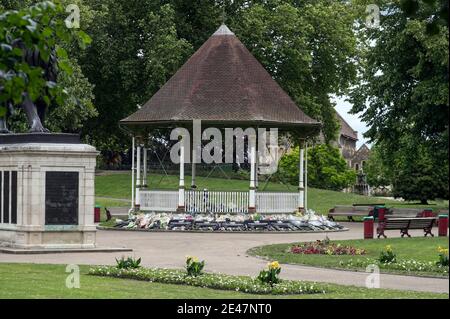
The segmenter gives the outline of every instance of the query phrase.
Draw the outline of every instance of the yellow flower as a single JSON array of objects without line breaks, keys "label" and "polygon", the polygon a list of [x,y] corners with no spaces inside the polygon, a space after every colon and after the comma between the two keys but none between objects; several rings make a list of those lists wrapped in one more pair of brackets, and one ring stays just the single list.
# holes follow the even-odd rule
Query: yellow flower
[{"label": "yellow flower", "polygon": [[444,248],[443,249],[440,245],[438,248],[438,251],[439,253],[444,255],[448,255],[449,251],[448,249]]},{"label": "yellow flower", "polygon": [[188,256],[190,255],[186,256],[187,263],[188,262],[197,262],[199,261],[197,257],[193,256]]},{"label": "yellow flower", "polygon": [[388,252],[392,251],[392,246],[390,245],[386,245],[385,250]]},{"label": "yellow flower", "polygon": [[269,269],[276,269],[280,268],[280,266],[278,262],[276,261],[274,261],[268,264]]}]

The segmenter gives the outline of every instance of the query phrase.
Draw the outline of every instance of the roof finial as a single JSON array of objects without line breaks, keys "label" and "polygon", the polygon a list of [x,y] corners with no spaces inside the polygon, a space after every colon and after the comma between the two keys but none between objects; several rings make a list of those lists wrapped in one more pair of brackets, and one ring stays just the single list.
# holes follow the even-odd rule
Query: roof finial
[{"label": "roof finial", "polygon": [[213,35],[213,36],[228,35],[234,35],[234,33],[224,24],[222,24],[216,31]]},{"label": "roof finial", "polygon": [[222,7],[222,14],[221,19],[222,17],[222,24],[225,25],[226,21],[227,16],[226,18],[225,2]]}]

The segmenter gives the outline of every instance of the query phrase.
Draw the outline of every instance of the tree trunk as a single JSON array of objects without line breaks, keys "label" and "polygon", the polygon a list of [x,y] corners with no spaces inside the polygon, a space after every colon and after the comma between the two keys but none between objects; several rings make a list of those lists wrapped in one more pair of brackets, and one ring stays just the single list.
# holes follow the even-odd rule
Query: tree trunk
[{"label": "tree trunk", "polygon": [[421,199],[421,204],[424,205],[428,205],[428,203],[427,199]]}]

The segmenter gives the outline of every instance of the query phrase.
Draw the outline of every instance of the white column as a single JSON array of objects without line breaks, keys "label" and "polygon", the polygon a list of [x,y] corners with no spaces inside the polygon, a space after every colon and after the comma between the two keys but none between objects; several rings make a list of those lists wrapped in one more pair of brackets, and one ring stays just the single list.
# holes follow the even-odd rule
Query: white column
[{"label": "white column", "polygon": [[135,139],[136,138],[132,137],[132,166],[131,171],[132,175],[131,190],[132,195],[131,204],[131,209],[133,209],[134,211],[135,205]]},{"label": "white column", "polygon": [[148,149],[144,147],[143,150],[143,177],[142,184],[143,188],[147,188],[147,157]]},{"label": "white column", "polygon": [[254,213],[256,210],[256,177],[255,179],[256,171],[256,137],[254,136],[249,136],[250,158],[250,177],[249,198],[249,205],[248,209],[249,213]]},{"label": "white column", "polygon": [[194,189],[196,188],[196,165],[195,161],[197,152],[195,145],[194,145],[192,149],[192,153],[191,170],[191,188]]},{"label": "white column", "polygon": [[306,143],[305,150],[305,178],[304,176],[305,183],[304,188],[305,186],[304,199],[304,205],[305,211],[306,211],[308,207],[307,203],[308,193],[308,154],[308,143]]},{"label": "white column", "polygon": [[259,175],[258,177],[259,169],[259,154],[256,155],[255,163],[256,161],[255,166],[255,186],[256,190],[258,189],[259,185]]},{"label": "white column", "polygon": [[185,156],[184,147],[183,143],[181,143],[180,148],[180,166],[179,187],[179,191],[178,202],[177,211],[180,212],[184,212],[185,210],[185,187],[184,172],[184,168]]},{"label": "white column", "polygon": [[305,203],[304,198],[305,200],[304,187],[304,152],[303,143],[300,143],[299,150],[299,181],[298,192],[299,190],[298,209],[302,211],[305,207]]},{"label": "white column", "polygon": [[140,208],[140,193],[139,195],[141,184],[141,146],[139,145],[137,146],[136,155],[136,194],[135,205],[137,209]]},{"label": "white column", "polygon": [[0,196],[1,200],[0,215],[0,223],[4,223],[3,217],[4,215],[4,204],[3,206],[4,200],[4,170],[0,171],[1,180],[0,191],[1,191]]}]

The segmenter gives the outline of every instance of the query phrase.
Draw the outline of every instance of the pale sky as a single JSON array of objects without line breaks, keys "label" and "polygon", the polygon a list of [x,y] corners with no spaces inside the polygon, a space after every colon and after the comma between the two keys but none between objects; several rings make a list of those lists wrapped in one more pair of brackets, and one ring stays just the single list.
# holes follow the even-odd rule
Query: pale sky
[{"label": "pale sky", "polygon": [[336,104],[335,110],[345,119],[352,128],[358,132],[358,136],[357,149],[366,142],[370,148],[370,144],[368,144],[366,139],[363,138],[362,134],[368,130],[366,123],[361,121],[358,114],[355,115],[347,113],[351,110],[351,104],[345,101],[345,97],[339,98],[334,96],[333,100]]}]

